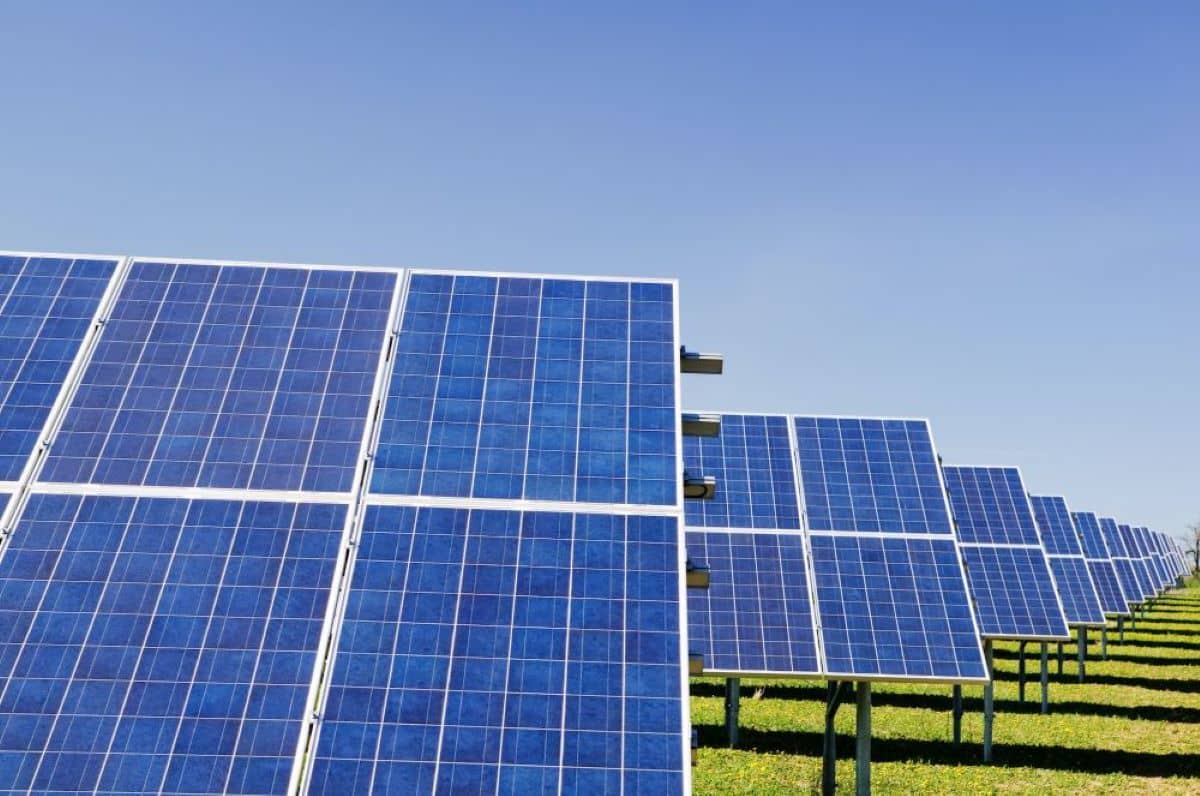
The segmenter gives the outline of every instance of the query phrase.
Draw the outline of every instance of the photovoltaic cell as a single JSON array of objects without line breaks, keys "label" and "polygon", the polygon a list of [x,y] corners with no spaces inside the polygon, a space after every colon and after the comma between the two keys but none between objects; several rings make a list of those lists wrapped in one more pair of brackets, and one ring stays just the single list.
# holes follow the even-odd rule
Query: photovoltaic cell
[{"label": "photovoltaic cell", "polygon": [[0,255],[0,480],[17,481],[36,444],[116,268],[117,260]]},{"label": "photovoltaic cell", "polygon": [[708,530],[687,532],[687,550],[692,562],[710,568],[710,587],[688,591],[689,650],[702,654],[706,674],[747,674],[753,672],[802,675],[820,673],[803,541],[801,533],[742,533]]},{"label": "photovoltaic cell", "polygon": [[964,545],[963,549],[982,634],[997,638],[1066,638],[1069,633],[1062,608],[1050,583],[1047,560],[1040,548],[981,545]]},{"label": "photovoltaic cell", "polygon": [[1018,470],[1011,467],[956,467],[944,467],[948,494],[958,527],[959,539],[966,562],[966,571],[978,614],[981,633],[986,637],[1031,640],[1068,637],[1067,621],[1047,556],[1039,540],[1033,513]]},{"label": "photovoltaic cell", "polygon": [[872,675],[902,678],[938,677],[947,679],[987,677],[957,549],[952,539],[884,536],[877,534],[847,535],[812,535],[811,542],[827,674],[831,677]]},{"label": "photovoltaic cell", "polygon": [[415,273],[410,277],[403,320],[374,464],[371,492],[384,494],[549,500],[671,506],[678,504],[676,376],[679,356],[674,323],[674,289],[671,283],[523,278]]},{"label": "photovoltaic cell", "polygon": [[1085,557],[1090,560],[1106,560],[1112,558],[1103,537],[1097,516],[1092,512],[1071,512],[1071,519],[1077,530],[1084,550]]},{"label": "photovoltaic cell", "polygon": [[346,491],[351,488],[397,275],[386,272],[238,266],[138,261],[133,264],[49,454],[40,479],[70,483]]},{"label": "photovoltaic cell", "polygon": [[928,423],[922,420],[894,420],[816,417],[798,417],[794,420],[809,529],[859,532],[952,533]]},{"label": "photovoltaic cell", "polygon": [[791,445],[786,415],[721,415],[721,433],[715,437],[683,437],[684,468],[686,472],[715,477],[718,485],[715,496],[709,500],[690,500],[685,502],[686,521],[689,528],[738,528],[801,529]]},{"label": "photovoltaic cell", "polygon": [[679,530],[674,517],[368,506],[317,746],[310,788],[317,793],[378,792],[613,792],[680,793],[683,788],[683,693],[679,617]]},{"label": "photovoltaic cell", "polygon": [[292,769],[345,514],[344,506],[84,496],[32,494],[0,564],[0,715],[0,791],[135,793],[163,791],[253,793],[284,792]]},{"label": "photovoltaic cell", "polygon": [[1039,545],[1039,541],[1026,493],[1018,469],[1011,467],[970,467],[957,466],[945,468],[944,472],[952,509],[958,528],[958,539],[962,543]]},{"label": "photovoltaic cell", "polygon": [[1168,580],[1158,553],[1154,548],[1149,529],[1143,526],[1138,526],[1135,530],[1142,548],[1153,571],[1156,585],[1160,592],[1167,586]]}]

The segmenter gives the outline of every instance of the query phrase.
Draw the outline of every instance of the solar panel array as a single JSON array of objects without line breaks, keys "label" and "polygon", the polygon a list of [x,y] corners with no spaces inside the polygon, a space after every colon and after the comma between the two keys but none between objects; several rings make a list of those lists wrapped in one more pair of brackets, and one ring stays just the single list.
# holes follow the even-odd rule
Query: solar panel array
[{"label": "solar panel array", "polygon": [[1096,589],[1105,613],[1110,614],[1124,615],[1129,613],[1129,603],[1124,596],[1114,563],[1106,545],[1097,516],[1091,512],[1071,512],[1071,519],[1080,536],[1088,570]]},{"label": "solar panel array", "polygon": [[808,565],[801,520],[788,417],[781,415],[722,414],[720,434],[713,437],[686,437],[683,441],[685,471],[715,476],[719,487],[711,500],[685,502],[688,557],[711,571],[709,588],[688,591],[688,639],[693,651],[702,655],[706,673],[732,675],[761,673],[816,677],[821,671]]},{"label": "solar panel array", "polygon": [[417,273],[378,268],[0,256],[0,468],[0,504],[9,533],[0,554],[0,791],[243,792],[409,790],[641,790],[679,793],[688,789],[678,431],[678,346],[674,283]]},{"label": "solar panel array", "polygon": [[1032,510],[1018,470],[1012,467],[948,467],[944,468],[947,490],[957,526],[957,532],[967,563],[967,574],[976,603],[983,637],[1023,640],[1049,640],[1069,637],[1067,621],[1045,550],[1040,543]]},{"label": "solar panel array", "polygon": [[1133,572],[1142,601],[1147,601],[1154,597],[1157,591],[1154,587],[1148,565],[1137,543],[1131,526],[1127,524],[1118,524],[1118,531],[1125,549],[1130,558]]},{"label": "solar panel array", "polygon": [[1064,498],[1057,496],[1030,496],[1040,539],[1046,551],[1057,589],[1069,626],[1087,625],[1102,626],[1105,622],[1103,609],[1084,557],[1082,545],[1073,523]]}]

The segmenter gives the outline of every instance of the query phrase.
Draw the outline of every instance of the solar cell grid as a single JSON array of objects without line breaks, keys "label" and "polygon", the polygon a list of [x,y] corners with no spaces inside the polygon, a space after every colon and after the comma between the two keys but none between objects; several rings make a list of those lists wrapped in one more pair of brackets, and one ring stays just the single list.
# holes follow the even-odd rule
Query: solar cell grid
[{"label": "solar cell grid", "polygon": [[554,500],[668,506],[678,505],[676,375],[679,368],[672,283],[502,277],[416,273],[411,276],[370,489],[383,494]]},{"label": "solar cell grid", "polygon": [[722,414],[720,435],[713,437],[684,437],[684,471],[716,477],[718,487],[712,500],[685,501],[686,522],[691,527],[797,529],[801,527],[787,417],[780,415],[750,415]]},{"label": "solar cell grid", "polygon": [[1050,556],[1049,561],[1065,616],[1069,625],[1104,625],[1103,609],[1085,561],[1082,556]]},{"label": "solar cell grid", "polygon": [[1111,558],[1103,537],[1097,516],[1091,512],[1072,512],[1070,516],[1081,540],[1085,556],[1090,560],[1106,560]]},{"label": "solar cell grid", "polygon": [[710,587],[688,591],[689,650],[703,654],[705,672],[711,674],[746,674],[757,671],[775,674],[813,675],[820,672],[803,539],[800,534],[736,533],[719,531],[687,532],[687,551],[693,562],[710,567]]},{"label": "solar cell grid", "polygon": [[46,461],[41,480],[50,482],[334,491],[350,490],[383,344],[397,275],[389,272],[134,261]]},{"label": "solar cell grid", "polygon": [[321,725],[310,786],[315,793],[448,791],[517,793],[571,791],[681,792],[683,788],[684,683],[681,676],[678,525],[674,517],[368,506]]},{"label": "solar cell grid", "polygon": [[1069,635],[1063,611],[1052,584],[1045,555],[1039,548],[983,545],[964,545],[963,550],[982,634],[986,637],[1015,639],[1062,638]]},{"label": "solar cell grid", "polygon": [[0,650],[0,790],[128,792],[284,792],[291,773],[345,515],[345,506],[32,494],[0,562],[0,603],[7,607]]},{"label": "solar cell grid", "polygon": [[1118,578],[1115,566],[1112,561],[1105,561],[1087,560],[1088,570],[1100,598],[1102,607],[1105,613],[1116,614],[1128,614],[1128,603],[1125,599]]},{"label": "solar cell grid", "polygon": [[826,673],[832,678],[866,676],[902,679],[925,678],[965,679],[986,677],[983,657],[957,550],[952,539],[867,535],[812,535],[811,544]]},{"label": "solar cell grid", "polygon": [[895,420],[862,418],[794,417],[794,424],[808,526],[812,530],[900,533],[952,533],[928,422],[921,420]]},{"label": "solar cell grid", "polygon": [[18,480],[35,446],[117,267],[116,259],[96,259],[0,255],[0,481]]},{"label": "solar cell grid", "polygon": [[1117,524],[1117,530],[1123,546],[1129,558],[1138,594],[1143,601],[1151,598],[1155,595],[1156,591],[1152,584],[1147,564],[1137,546],[1131,527],[1126,524]]},{"label": "solar cell grid", "polygon": [[956,520],[959,540],[963,543],[986,543],[1038,545],[1039,541],[1028,499],[1018,470],[1013,467],[971,467],[955,466],[945,468],[944,472],[953,514]]},{"label": "solar cell grid", "polygon": [[1052,556],[1059,555],[1082,556],[1083,550],[1065,501],[1062,497],[1052,496],[1031,496],[1030,500],[1033,507],[1040,539],[1047,553]]}]

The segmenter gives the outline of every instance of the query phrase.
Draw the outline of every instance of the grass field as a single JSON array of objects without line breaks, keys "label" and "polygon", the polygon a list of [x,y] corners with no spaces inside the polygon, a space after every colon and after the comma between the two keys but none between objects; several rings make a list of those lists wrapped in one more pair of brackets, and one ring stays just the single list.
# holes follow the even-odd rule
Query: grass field
[{"label": "grass field", "polygon": [[[877,684],[873,688],[872,786],[875,793],[1041,793],[1050,792],[1200,794],[1200,585],[1193,583],[1158,600],[1120,645],[1110,629],[1107,661],[1099,660],[1099,630],[1090,631],[1085,683],[1078,684],[1074,644],[1067,645],[1063,675],[1057,675],[1056,656],[1051,652],[1050,715],[1039,714],[1038,646],[1028,645],[1026,702],[1017,701],[1017,644],[996,645],[994,763],[981,763],[982,688],[964,687],[963,745],[952,745],[951,688]],[[821,681],[742,680],[740,749],[725,748],[723,680],[692,681],[692,718],[701,740],[695,769],[695,793],[785,794],[813,792],[819,790],[825,686]],[[839,753],[838,792],[854,791],[854,706],[852,697],[838,712]]]}]

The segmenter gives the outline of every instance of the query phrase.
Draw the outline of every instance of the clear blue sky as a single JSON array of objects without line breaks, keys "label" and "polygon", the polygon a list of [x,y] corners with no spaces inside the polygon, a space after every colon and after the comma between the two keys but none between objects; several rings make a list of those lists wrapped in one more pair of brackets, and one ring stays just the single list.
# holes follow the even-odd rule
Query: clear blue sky
[{"label": "clear blue sky", "polygon": [[1195,3],[880,3],[754,6],[752,11],[677,5],[558,4],[521,9],[440,4],[433,10],[370,5],[110,3],[9,5],[1,25],[0,248],[680,277],[687,344],[727,354],[726,376],[687,379],[685,401],[699,408],[929,416],[947,462],[1020,465],[1033,492],[1066,494],[1069,504],[1177,533],[1200,516],[1200,13]]}]

